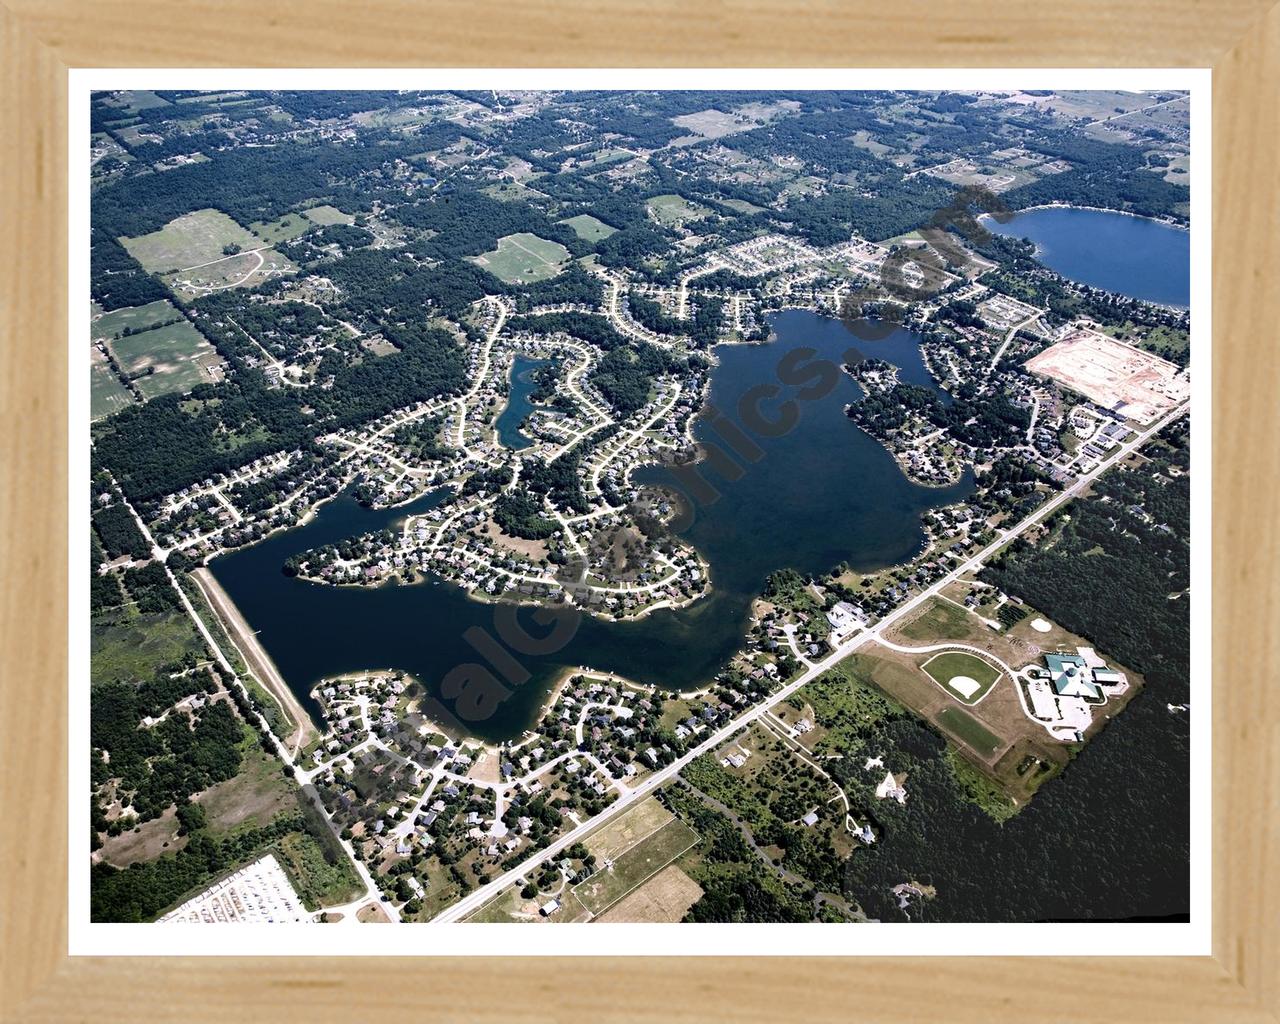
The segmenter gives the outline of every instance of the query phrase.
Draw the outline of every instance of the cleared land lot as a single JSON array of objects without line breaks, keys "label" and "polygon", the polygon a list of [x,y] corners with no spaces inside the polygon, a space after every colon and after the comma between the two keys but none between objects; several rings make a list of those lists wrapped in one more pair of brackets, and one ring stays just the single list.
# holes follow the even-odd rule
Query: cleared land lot
[{"label": "cleared land lot", "polygon": [[557,275],[569,259],[569,251],[559,244],[530,233],[519,233],[499,238],[496,250],[472,258],[474,262],[487,270],[505,283],[526,283],[540,281]]},{"label": "cleared land lot", "polygon": [[1147,424],[1190,396],[1189,378],[1173,363],[1094,331],[1081,329],[1075,331],[1024,364],[1029,371],[1052,378],[1104,407],[1141,424]]},{"label": "cleared land lot", "polygon": [[965,652],[946,652],[929,659],[922,667],[927,674],[963,702],[971,704],[981,700],[1001,676],[1001,672],[979,657]]},{"label": "cleared land lot", "polygon": [[302,211],[303,216],[318,225],[344,224],[351,225],[354,221],[354,216],[343,212],[331,205],[322,205]]},{"label": "cleared land lot", "polygon": [[681,821],[674,819],[618,856],[610,867],[598,872],[590,878],[574,887],[572,892],[585,909],[598,916],[699,841],[698,834]]},{"label": "cleared land lot", "polygon": [[588,214],[583,214],[558,222],[569,227],[581,238],[589,242],[598,242],[615,233],[617,229]]},{"label": "cleared land lot", "polygon": [[116,338],[126,330],[141,331],[175,319],[182,314],[169,300],[158,300],[142,306],[134,307],[124,307],[108,312],[94,314],[91,318],[91,335],[94,340]]},{"label": "cleared land lot", "polygon": [[647,202],[647,207],[656,220],[666,226],[674,226],[704,218],[712,212],[709,208],[692,203],[677,194],[655,196]]},{"label": "cleared land lot", "polygon": [[638,888],[618,902],[597,920],[606,923],[680,923],[689,908],[695,904],[703,893],[702,887],[673,863],[655,875]]},{"label": "cleared land lot", "polygon": [[249,225],[250,229],[261,241],[271,244],[297,237],[315,226],[315,222],[298,213],[290,213],[276,220],[268,222],[256,222]]},{"label": "cleared land lot", "polygon": [[120,242],[147,271],[160,274],[199,266],[223,258],[225,246],[236,245],[243,249],[251,249],[260,245],[259,239],[219,209],[206,208],[183,215],[171,221],[158,231],[132,238],[120,238]]},{"label": "cleared land lot", "polygon": [[658,800],[651,797],[633,807],[586,839],[585,844],[590,852],[600,860],[613,859],[640,840],[675,818]]},{"label": "cleared land lot", "polygon": [[161,394],[190,391],[194,386],[215,380],[214,368],[223,366],[221,357],[191,323],[183,321],[110,341],[109,346],[118,363],[129,377],[153,367],[153,372],[137,378],[135,384],[145,397],[151,398]]},{"label": "cleared land lot", "polygon": [[95,347],[91,347],[90,388],[91,421],[96,421],[116,413],[134,402],[134,398],[132,394],[117,377],[109,364],[105,355]]}]

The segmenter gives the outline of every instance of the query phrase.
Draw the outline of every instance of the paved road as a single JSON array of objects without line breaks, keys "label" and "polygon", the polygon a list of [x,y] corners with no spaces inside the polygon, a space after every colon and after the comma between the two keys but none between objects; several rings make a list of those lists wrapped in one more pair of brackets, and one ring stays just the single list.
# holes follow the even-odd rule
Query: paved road
[{"label": "paved road", "polygon": [[675,761],[644,779],[601,814],[585,822],[550,845],[441,912],[432,921],[441,923],[460,920],[482,906],[505,888],[559,854],[631,804],[648,796],[676,775],[694,759],[715,749],[804,686],[832,668],[866,643],[880,638],[879,634],[914,611],[955,580],[977,567],[1016,537],[1041,521],[1066,502],[1077,496],[1109,468],[1121,461],[1166,426],[1186,413],[1190,403],[1183,403],[1128,442],[1118,447],[1108,458],[1011,528],[1000,532],[995,539],[967,561],[885,616],[874,629],[860,631],[840,644],[825,658],[814,664],[796,679],[712,734],[708,738]]}]

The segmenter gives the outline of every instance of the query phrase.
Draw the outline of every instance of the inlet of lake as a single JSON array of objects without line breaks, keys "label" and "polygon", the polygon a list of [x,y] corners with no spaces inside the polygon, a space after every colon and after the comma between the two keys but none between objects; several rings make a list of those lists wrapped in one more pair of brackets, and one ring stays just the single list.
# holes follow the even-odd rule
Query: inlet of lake
[{"label": "inlet of lake", "polygon": [[535,408],[529,396],[538,388],[534,376],[536,370],[549,364],[550,360],[536,359],[525,356],[516,355],[510,374],[510,387],[507,404],[494,423],[499,443],[516,451],[530,446],[533,442],[521,432],[521,428],[526,418]]},{"label": "inlet of lake", "polygon": [[1037,245],[1037,258],[1048,267],[1072,281],[1154,303],[1187,308],[1190,294],[1190,232],[1159,221],[1112,212],[1072,207],[1041,207],[1018,213],[1002,225],[989,215],[982,218],[983,225],[994,233],[1028,239]]},{"label": "inlet of lake", "polygon": [[[512,739],[533,723],[550,682],[565,668],[583,665],[679,691],[705,685],[742,644],[752,601],[771,572],[784,566],[815,574],[845,562],[861,570],[899,563],[919,553],[925,540],[920,517],[925,510],[964,499],[973,489],[970,475],[952,487],[928,488],[910,483],[884,448],[844,416],[843,407],[861,395],[858,384],[837,369],[853,348],[898,364],[906,381],[933,386],[919,354],[919,337],[898,328],[885,340],[862,342],[839,321],[803,311],[787,311],[771,318],[775,338],[770,344],[719,346],[709,399],[733,418],[741,396],[756,385],[777,385],[779,394],[760,409],[773,419],[782,401],[794,400],[800,415],[794,428],[777,438],[750,435],[762,454],[758,461],[736,458],[745,471],[734,481],[705,466],[700,473],[719,493],[714,503],[697,504],[683,538],[699,549],[710,566],[712,593],[682,609],[660,609],[637,621],[614,622],[586,615],[568,643],[552,656],[519,658],[531,676],[487,720],[467,722],[473,734],[488,740]],[[210,567],[305,706],[317,710],[308,692],[322,677],[365,669],[401,668],[434,689],[451,667],[484,661],[462,635],[475,625],[495,635],[495,606],[470,599],[458,586],[432,578],[417,584],[370,588],[322,586],[287,577],[280,570],[288,556],[356,534],[382,529],[447,499],[439,490],[397,509],[369,511],[345,494],[324,505],[310,523],[215,560]],[[778,363],[797,347],[808,350],[797,364],[802,374],[824,361],[830,393],[808,400],[795,397],[814,377],[792,386],[779,383]],[[637,483],[676,483],[669,470],[652,465],[633,474]],[[694,429],[700,441],[714,443],[717,436],[703,417]],[[514,373],[513,392],[528,374],[527,365]],[[546,632],[530,622],[530,633]]]}]

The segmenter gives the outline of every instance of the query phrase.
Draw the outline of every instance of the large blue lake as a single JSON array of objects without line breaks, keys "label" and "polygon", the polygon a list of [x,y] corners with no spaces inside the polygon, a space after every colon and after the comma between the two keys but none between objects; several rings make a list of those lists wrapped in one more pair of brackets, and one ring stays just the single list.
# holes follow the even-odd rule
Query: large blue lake
[{"label": "large blue lake", "polygon": [[1073,281],[1151,302],[1185,308],[1190,302],[1190,232],[1154,220],[1103,211],[1064,207],[1047,207],[1020,212],[1003,225],[988,217],[981,218],[983,225],[994,233],[1028,239],[1037,245],[1040,262]]},{"label": "large blue lake", "polygon": [[[565,646],[551,655],[518,658],[530,675],[488,718],[466,722],[470,732],[490,740],[514,736],[531,723],[553,678],[566,666],[588,665],[679,690],[708,680],[741,644],[750,602],[770,572],[785,565],[813,573],[846,561],[861,569],[898,563],[922,547],[921,512],[965,497],[973,482],[935,491],[910,484],[884,449],[843,416],[843,406],[860,394],[851,378],[839,373],[830,394],[798,402],[801,417],[793,430],[775,439],[751,435],[763,453],[735,481],[706,468],[719,499],[698,505],[685,537],[700,548],[711,565],[714,593],[684,610],[662,610],[636,623],[609,623],[587,617]],[[918,879],[939,889],[928,915],[935,920],[1014,921],[1185,915],[1187,904],[1187,722],[1163,709],[1168,696],[1143,693],[1013,820],[998,827],[960,796],[941,762],[909,779],[908,818],[860,856],[875,855],[891,882]],[[285,577],[280,566],[290,554],[349,535],[382,527],[446,499],[436,492],[401,510],[372,512],[343,496],[326,505],[311,523],[215,561],[212,568],[290,684],[309,707],[308,691],[323,675],[393,666],[412,672],[435,691],[443,675],[456,665],[485,661],[462,635],[475,626],[496,637],[495,606],[476,603],[447,582],[370,589],[324,587]],[[709,399],[732,418],[743,395],[756,385],[777,385],[779,363],[794,349],[803,349],[801,367],[871,355],[900,365],[904,380],[932,387],[914,336],[902,330],[879,342],[860,342],[839,321],[788,311],[770,319],[777,338],[771,345],[720,347]],[[650,466],[637,478],[674,483],[668,470]],[[714,442],[717,433],[705,418],[695,429],[700,440]],[[779,389],[777,401],[793,398],[811,379]]]},{"label": "large blue lake", "polygon": [[[699,548],[711,567],[712,593],[684,609],[662,609],[639,621],[613,623],[585,615],[569,643],[551,655],[521,658],[530,675],[489,717],[466,724],[487,740],[513,737],[530,725],[552,680],[565,667],[587,665],[673,689],[695,688],[708,681],[741,645],[751,603],[771,571],[789,566],[806,573],[822,572],[843,562],[864,570],[908,560],[923,547],[922,512],[964,498],[973,488],[969,476],[951,488],[925,488],[908,481],[890,455],[843,414],[844,406],[860,396],[858,385],[836,368],[859,351],[901,364],[905,380],[933,385],[920,359],[918,336],[899,330],[883,341],[861,342],[839,321],[793,310],[771,318],[776,339],[768,345],[720,346],[710,394],[711,403],[734,418],[742,395],[758,385],[778,385],[778,395],[761,409],[771,419],[782,402],[794,399],[801,414],[794,428],[778,438],[751,435],[761,454],[757,462],[738,458],[744,472],[735,480],[709,467],[701,474],[717,491],[714,502],[697,502],[684,538]],[[469,599],[458,587],[443,581],[372,589],[324,587],[284,576],[280,567],[289,556],[345,536],[383,528],[445,499],[440,492],[399,510],[369,511],[345,496],[324,505],[313,522],[217,560],[210,566],[288,682],[309,708],[311,687],[324,676],[368,668],[401,668],[435,688],[450,668],[482,660],[462,634],[474,625],[495,633],[495,607]],[[800,372],[825,365],[832,388],[820,398],[799,399],[799,391],[815,382],[808,374],[799,385],[779,384],[779,361],[798,347],[804,350]],[[654,466],[637,470],[636,481],[685,488],[669,470]],[[702,419],[694,431],[701,441],[716,442],[717,433]]]}]

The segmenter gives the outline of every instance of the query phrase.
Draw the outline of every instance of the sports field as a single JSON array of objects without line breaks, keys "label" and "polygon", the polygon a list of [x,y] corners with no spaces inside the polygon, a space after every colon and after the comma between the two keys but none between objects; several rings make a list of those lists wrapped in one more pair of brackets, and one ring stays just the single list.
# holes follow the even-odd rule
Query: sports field
[{"label": "sports field", "polygon": [[938,713],[937,721],[946,731],[962,741],[982,756],[986,757],[992,754],[1001,746],[1003,741],[970,715],[958,708],[948,707]]},{"label": "sports field", "polygon": [[268,222],[256,222],[249,225],[251,231],[262,241],[268,244],[272,244],[297,237],[313,227],[315,223],[298,213],[290,213],[276,220]]},{"label": "sports field", "polygon": [[110,341],[109,346],[118,363],[129,377],[154,366],[154,372],[137,378],[135,384],[147,399],[168,393],[189,391],[198,384],[213,381],[210,368],[222,365],[221,357],[192,324],[184,321]]},{"label": "sports field", "polygon": [[96,347],[91,347],[91,367],[90,402],[91,420],[96,421],[113,414],[133,403],[134,397],[115,375],[105,357]]},{"label": "sports field", "polygon": [[598,916],[670,863],[675,858],[698,842],[699,835],[678,819],[673,819],[658,830],[620,854],[609,867],[603,868],[590,878],[574,887],[572,892],[585,909]]},{"label": "sports field", "polygon": [[581,238],[589,242],[598,242],[615,233],[617,229],[588,214],[582,214],[558,222],[569,227]]},{"label": "sports field", "polygon": [[923,670],[943,688],[967,704],[975,704],[983,698],[1000,677],[1001,673],[982,658],[966,652],[944,652],[933,657],[922,665]]},{"label": "sports field", "polygon": [[569,251],[558,243],[544,239],[531,233],[519,233],[498,238],[496,250],[471,259],[507,284],[536,282],[555,276],[560,272],[569,258]]},{"label": "sports field", "polygon": [[702,219],[712,213],[710,209],[690,202],[679,195],[669,194],[654,197],[648,200],[647,205],[649,210],[660,223],[667,226],[675,226],[690,221]]},{"label": "sports field", "polygon": [[322,205],[302,211],[303,216],[318,225],[346,224],[350,226],[354,221],[354,216],[343,212],[330,205]]},{"label": "sports field", "polygon": [[148,272],[161,274],[200,266],[225,257],[224,247],[235,244],[244,250],[252,249],[262,244],[257,238],[222,211],[208,208],[183,215],[171,221],[158,231],[133,238],[120,238],[120,242]]},{"label": "sports field", "polygon": [[134,307],[123,307],[109,312],[91,314],[91,335],[93,339],[109,339],[120,336],[126,329],[138,331],[172,320],[181,315],[175,306],[169,300],[158,300],[142,306]]}]

